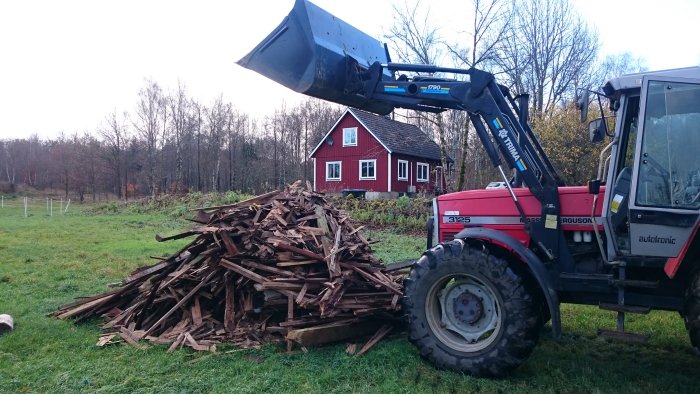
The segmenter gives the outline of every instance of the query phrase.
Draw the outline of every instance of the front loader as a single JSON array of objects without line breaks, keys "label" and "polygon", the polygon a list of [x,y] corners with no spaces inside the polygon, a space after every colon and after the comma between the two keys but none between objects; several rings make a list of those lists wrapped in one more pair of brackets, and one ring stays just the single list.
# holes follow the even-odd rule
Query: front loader
[{"label": "front loader", "polygon": [[[596,94],[602,117],[602,97],[615,115],[615,130],[608,130],[608,120],[603,117],[588,124],[592,142],[609,141],[601,153],[598,174],[587,186],[565,186],[527,121],[527,95],[515,97],[487,71],[392,63],[386,46],[307,1],[298,0],[287,19],[238,63],[301,93],[383,115],[400,108],[437,113],[448,109],[466,111],[494,167],[499,170],[508,188],[465,191],[441,195],[433,200],[433,216],[429,226],[428,249],[416,263],[405,283],[404,309],[408,318],[410,338],[424,357],[438,366],[479,376],[502,376],[523,363],[535,347],[543,325],[550,320],[554,337],[561,333],[559,304],[564,303],[596,305],[619,315],[615,330],[600,330],[601,335],[643,342],[644,336],[624,331],[625,316],[629,313],[646,313],[654,309],[680,312],[689,331],[692,345],[700,349],[700,241],[696,235],[700,216],[700,67],[627,75],[612,79]],[[459,75],[459,79],[420,75],[424,74]],[[582,108],[587,112],[588,98],[584,98]]]}]

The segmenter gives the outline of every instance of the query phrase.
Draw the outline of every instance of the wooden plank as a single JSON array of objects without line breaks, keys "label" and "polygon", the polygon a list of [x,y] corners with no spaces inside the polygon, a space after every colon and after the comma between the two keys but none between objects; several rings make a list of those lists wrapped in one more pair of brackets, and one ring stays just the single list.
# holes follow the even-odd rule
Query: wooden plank
[{"label": "wooden plank", "polygon": [[302,287],[295,301],[296,301],[297,304],[302,304],[305,295],[308,290],[308,282],[306,282]]},{"label": "wooden plank", "polygon": [[122,285],[128,284],[139,280],[147,276],[149,276],[167,267],[172,265],[176,265],[175,261],[167,260],[163,262],[141,270],[123,280]]},{"label": "wooden plank", "polygon": [[194,325],[198,326],[202,324],[202,317],[200,303],[200,297],[195,297],[193,304],[191,308],[191,313]]},{"label": "wooden plank", "polygon": [[227,272],[224,276],[225,286],[225,300],[224,323],[224,327],[227,332],[232,332],[235,328],[235,289],[231,274]]},{"label": "wooden plank", "polygon": [[175,240],[189,237],[198,234],[195,232],[189,231],[181,233],[170,236],[163,237],[158,234],[154,235],[157,242],[162,242],[171,240]]},{"label": "wooden plank", "polygon": [[227,231],[219,231],[217,234],[220,236],[223,242],[228,253],[228,257],[233,257],[239,254],[240,253],[238,249]]},{"label": "wooden plank", "polygon": [[102,347],[111,342],[113,338],[115,338],[117,334],[113,334],[106,334],[101,336],[95,346]]},{"label": "wooden plank", "polygon": [[267,282],[268,279],[254,272],[242,267],[237,264],[226,259],[221,259],[220,265],[243,276],[256,282],[261,284]]},{"label": "wooden plank", "polygon": [[393,283],[386,283],[376,277],[372,275],[367,273],[361,269],[357,267],[352,266],[351,268],[362,276],[369,281],[380,285],[386,288],[392,292],[399,295],[403,295],[402,291],[395,287]]},{"label": "wooden plank", "polygon": [[364,354],[372,347],[377,343],[392,330],[393,326],[390,324],[384,324],[360,350],[355,356],[360,356]]},{"label": "wooden plank", "polygon": [[240,260],[239,264],[258,269],[262,271],[266,271],[272,273],[280,275],[294,277],[295,275],[293,272],[286,270],[279,269],[274,267],[258,263],[251,260]]},{"label": "wooden plank", "polygon": [[321,261],[325,261],[324,257],[311,251],[299,248],[284,242],[279,241],[274,243],[274,246],[277,248],[295,253],[313,259]]},{"label": "wooden plank", "polygon": [[305,265],[316,264],[321,262],[321,260],[301,260],[299,261],[283,261],[276,263],[276,266],[281,267],[286,267],[301,266]]},{"label": "wooden plank", "polygon": [[340,250],[340,243],[342,231],[342,228],[338,228],[338,231],[336,232],[335,239],[331,252],[325,259],[327,263],[331,280],[341,275],[341,270],[337,262],[337,254]]},{"label": "wooden plank", "polygon": [[209,280],[213,277],[216,271],[212,271],[205,279],[200,281],[189,293],[185,296],[172,308],[155,323],[146,331],[144,336],[149,334],[161,324],[165,320],[169,317],[187,301],[193,296],[194,296],[199,289],[206,284],[208,284]]},{"label": "wooden plank", "polygon": [[316,216],[318,216],[317,222],[318,228],[322,230],[323,233],[320,237],[322,246],[324,251],[324,255],[328,255],[331,253],[332,245],[332,241],[330,237],[330,232],[325,210],[321,205],[316,205],[314,211]]},{"label": "wooden plank", "polygon": [[78,306],[62,313],[55,316],[60,319],[64,319],[72,317],[96,307],[107,302],[118,293],[114,293],[116,294],[111,294],[101,298],[96,299]]},{"label": "wooden plank", "polygon": [[301,346],[314,346],[351,339],[368,335],[376,331],[380,324],[376,321],[368,320],[356,322],[337,322],[299,329],[294,330],[290,330],[286,337],[287,339],[295,342]]}]

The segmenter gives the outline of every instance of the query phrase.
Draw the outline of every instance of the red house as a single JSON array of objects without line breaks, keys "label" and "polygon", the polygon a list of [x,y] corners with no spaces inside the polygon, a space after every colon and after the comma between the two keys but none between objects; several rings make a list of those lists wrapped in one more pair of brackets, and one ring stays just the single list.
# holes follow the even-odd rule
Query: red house
[{"label": "red house", "polygon": [[415,192],[433,193],[436,188],[444,190],[444,179],[439,146],[417,127],[353,108],[348,108],[311,153],[310,157],[314,163],[314,189],[320,191],[338,193],[348,190],[363,190],[368,192],[368,196],[395,196],[400,193]]}]

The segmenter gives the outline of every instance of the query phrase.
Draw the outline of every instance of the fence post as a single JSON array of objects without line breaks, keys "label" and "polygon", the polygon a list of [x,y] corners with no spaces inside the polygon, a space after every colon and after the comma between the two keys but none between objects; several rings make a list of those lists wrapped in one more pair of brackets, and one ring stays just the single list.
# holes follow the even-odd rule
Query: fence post
[{"label": "fence post", "polygon": [[53,214],[52,214],[53,212],[53,200],[51,197],[50,202],[50,215],[52,218]]},{"label": "fence post", "polygon": [[61,197],[60,202],[60,212],[63,213],[63,200]]},{"label": "fence post", "polygon": [[4,196],[0,196],[1,208],[4,208]]},{"label": "fence post", "polygon": [[28,201],[27,203],[27,198],[25,195],[24,200],[24,210],[25,218],[27,218],[27,207]]},{"label": "fence post", "polygon": [[49,213],[49,200],[47,196],[46,200],[46,204],[47,214]]},{"label": "fence post", "polygon": [[66,207],[64,213],[67,212],[68,208],[70,204],[70,201],[72,200],[68,199],[68,201],[66,205]]}]

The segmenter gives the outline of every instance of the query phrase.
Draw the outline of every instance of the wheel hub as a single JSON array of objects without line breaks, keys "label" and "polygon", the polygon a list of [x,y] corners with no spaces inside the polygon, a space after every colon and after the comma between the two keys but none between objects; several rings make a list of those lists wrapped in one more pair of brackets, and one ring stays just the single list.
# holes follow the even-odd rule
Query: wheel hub
[{"label": "wheel hub", "polygon": [[472,293],[467,291],[458,295],[454,300],[453,305],[453,313],[458,321],[472,325],[478,321],[483,316],[483,305],[481,299]]},{"label": "wheel hub", "polygon": [[498,321],[498,309],[492,292],[482,283],[468,279],[449,284],[439,292],[438,299],[441,311],[440,325],[458,335],[470,343],[475,343],[495,329]]}]

